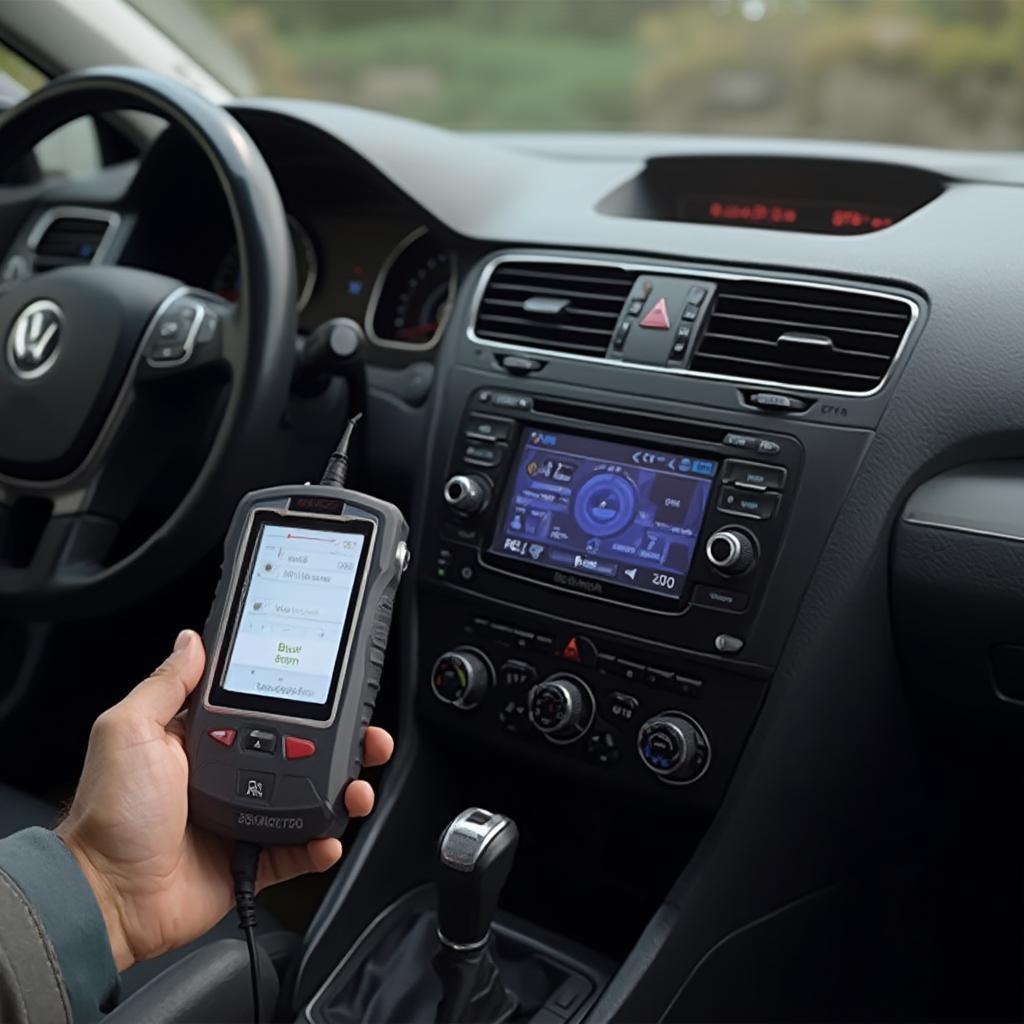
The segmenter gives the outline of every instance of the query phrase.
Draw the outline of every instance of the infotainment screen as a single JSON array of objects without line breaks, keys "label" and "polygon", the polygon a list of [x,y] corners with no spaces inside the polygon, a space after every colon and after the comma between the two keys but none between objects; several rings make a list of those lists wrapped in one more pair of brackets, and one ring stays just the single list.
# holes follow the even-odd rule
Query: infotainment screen
[{"label": "infotainment screen", "polygon": [[525,430],[504,506],[500,509],[490,553],[530,565],[560,572],[676,600],[680,599],[718,468],[717,460],[554,431],[529,429]]}]

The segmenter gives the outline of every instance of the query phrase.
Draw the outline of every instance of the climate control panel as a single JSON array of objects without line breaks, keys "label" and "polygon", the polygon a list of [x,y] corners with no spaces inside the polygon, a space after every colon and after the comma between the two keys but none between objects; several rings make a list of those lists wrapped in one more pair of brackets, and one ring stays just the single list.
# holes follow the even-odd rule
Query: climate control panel
[{"label": "climate control panel", "polygon": [[[648,644],[642,648],[590,628],[552,627],[542,619],[476,614],[483,609],[440,602],[424,612],[424,674],[418,701],[422,716],[477,743],[484,757],[490,759],[500,750],[552,765],[553,770],[590,775],[669,798],[674,791],[710,804],[740,748],[763,693],[764,677],[723,676],[714,666],[680,665],[678,652]],[[452,644],[438,644],[437,637],[451,633],[453,621],[460,623]]]}]

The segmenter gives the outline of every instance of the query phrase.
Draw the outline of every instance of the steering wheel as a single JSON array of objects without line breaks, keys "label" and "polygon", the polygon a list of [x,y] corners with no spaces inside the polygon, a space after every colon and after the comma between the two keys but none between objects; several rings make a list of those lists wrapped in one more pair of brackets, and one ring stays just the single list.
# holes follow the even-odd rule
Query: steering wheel
[{"label": "steering wheel", "polygon": [[[128,109],[157,115],[194,141],[211,165],[228,206],[240,256],[240,298],[235,305],[167,276],[122,266],[65,266],[0,287],[0,592],[0,614],[50,619],[100,613],[131,603],[166,584],[217,544],[242,490],[261,478],[260,465],[284,412],[292,374],[296,329],[295,273],[286,216],[273,177],[253,140],[229,113],[173,79],[138,69],[100,68],[60,77],[27,98],[0,118],[0,171],[12,165],[53,130],[81,116]],[[188,384],[221,372],[217,406],[199,467],[168,515],[141,536],[124,537],[125,513],[159,474],[152,442],[172,387],[179,403],[199,401]],[[23,199],[24,186],[0,188],[0,224]],[[28,502],[35,526],[23,530],[18,513]]]}]

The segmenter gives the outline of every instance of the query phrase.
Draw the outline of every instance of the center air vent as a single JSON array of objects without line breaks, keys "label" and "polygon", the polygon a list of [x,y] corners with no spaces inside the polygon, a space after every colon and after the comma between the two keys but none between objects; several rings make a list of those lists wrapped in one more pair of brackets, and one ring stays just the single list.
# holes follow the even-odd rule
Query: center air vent
[{"label": "center air vent", "polygon": [[710,374],[855,393],[871,392],[881,383],[893,361],[911,321],[913,307],[909,301],[854,291],[752,281],[721,281],[710,317],[689,369]]},{"label": "center air vent", "polygon": [[614,266],[596,266],[568,263],[507,261],[497,265],[486,284],[475,319],[475,333],[480,338],[528,347],[595,356],[604,356],[623,308],[637,275]]},{"label": "center air vent", "polygon": [[62,266],[87,264],[94,260],[112,224],[112,215],[97,210],[96,215],[56,216],[51,211],[37,222],[29,239],[29,245],[34,251],[34,271],[40,272]]}]

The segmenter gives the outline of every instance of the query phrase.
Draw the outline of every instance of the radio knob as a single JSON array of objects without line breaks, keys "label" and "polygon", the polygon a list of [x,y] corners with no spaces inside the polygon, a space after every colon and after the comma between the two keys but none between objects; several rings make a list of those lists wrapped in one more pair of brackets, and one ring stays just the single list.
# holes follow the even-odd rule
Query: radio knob
[{"label": "radio knob", "polygon": [[753,538],[743,530],[731,527],[716,531],[706,542],[706,553],[709,561],[719,572],[729,575],[738,575],[751,569],[757,561],[757,550]]},{"label": "radio knob", "polygon": [[443,495],[448,506],[460,514],[468,517],[483,511],[488,502],[490,489],[488,482],[482,477],[475,475],[465,475],[459,474],[450,478],[445,485]]},{"label": "radio knob", "polygon": [[441,701],[461,709],[471,709],[477,707],[486,696],[493,682],[493,673],[489,662],[484,655],[472,648],[460,648],[441,655],[435,662],[431,671],[431,684],[435,697]]},{"label": "radio knob", "polygon": [[552,742],[567,743],[577,740],[585,733],[594,716],[594,701],[589,689],[583,681],[574,676],[556,674],[533,687],[529,692],[527,702],[529,719],[536,729]]},{"label": "radio knob", "polygon": [[668,711],[647,720],[639,729],[637,747],[641,759],[645,766],[665,781],[680,784],[691,783],[705,773],[710,760],[710,746],[706,734],[696,721],[680,712]]}]

